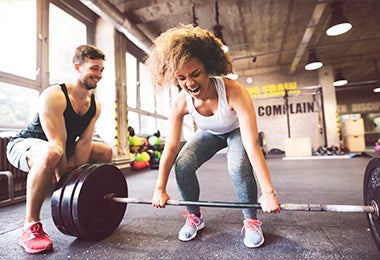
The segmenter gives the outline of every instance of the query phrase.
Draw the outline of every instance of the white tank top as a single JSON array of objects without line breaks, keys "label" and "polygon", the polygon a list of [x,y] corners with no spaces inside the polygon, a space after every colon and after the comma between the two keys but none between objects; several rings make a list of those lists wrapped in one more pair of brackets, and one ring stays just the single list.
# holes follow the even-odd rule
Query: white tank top
[{"label": "white tank top", "polygon": [[203,116],[195,109],[192,98],[190,94],[186,93],[186,98],[187,108],[190,114],[194,120],[198,128],[209,132],[213,134],[223,134],[231,132],[239,127],[238,119],[235,111],[231,111],[228,106],[225,88],[224,82],[222,77],[210,77],[213,81],[216,87],[218,98],[218,106],[217,110],[215,114],[211,116]]}]

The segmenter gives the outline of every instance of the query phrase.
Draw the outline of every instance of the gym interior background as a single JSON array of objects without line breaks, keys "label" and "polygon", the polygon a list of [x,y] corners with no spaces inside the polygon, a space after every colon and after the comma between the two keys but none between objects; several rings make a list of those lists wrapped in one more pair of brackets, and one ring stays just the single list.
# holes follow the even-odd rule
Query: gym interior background
[{"label": "gym interior background", "polygon": [[[155,91],[143,63],[153,41],[161,32],[180,23],[187,24],[193,23],[214,32],[228,46],[233,62],[234,75],[250,92],[256,108],[259,130],[262,134],[266,151],[283,151],[295,156],[311,156],[321,147],[342,147],[346,152],[358,154],[373,150],[374,144],[380,136],[380,93],[373,90],[380,88],[379,69],[380,47],[380,1],[374,0],[316,1],[292,0],[187,0],[181,1],[61,0],[9,0],[0,2],[0,32],[2,36],[0,54],[0,135],[5,137],[24,127],[35,114],[37,99],[40,92],[47,87],[70,79],[72,52],[80,44],[94,44],[105,52],[106,58],[104,77],[95,92],[103,105],[103,112],[96,128],[96,138],[114,146],[114,164],[126,166],[130,161],[130,154],[128,126],[132,126],[138,136],[149,136],[159,130],[164,141],[171,98],[180,90],[175,86],[160,92]],[[348,32],[337,36],[327,36],[326,30],[334,19],[334,6],[338,6],[352,26]],[[12,168],[16,194],[22,196],[25,189],[25,175]],[[303,67],[314,54],[324,64],[320,69],[307,70]],[[0,175],[1,199],[8,199],[8,177]],[[193,121],[186,119],[183,130],[183,141],[187,139],[194,130]],[[349,82],[342,86],[333,86],[337,76],[344,76]],[[1,151],[1,172],[7,168],[4,147]]]},{"label": "gym interior background", "polygon": [[[353,28],[342,35],[328,37],[326,30],[333,19],[333,8],[337,1],[228,1],[224,0],[212,1],[153,1],[81,0],[21,1],[1,1],[1,31],[6,37],[2,44],[0,71],[1,108],[0,127],[1,131],[19,130],[34,115],[36,100],[40,92],[48,86],[70,78],[70,60],[74,47],[83,43],[95,44],[107,53],[106,71],[96,94],[102,101],[104,108],[99,124],[106,127],[96,127],[96,134],[105,142],[115,146],[115,160],[123,160],[129,156],[127,126],[132,126],[138,136],[149,136],[159,129],[164,139],[170,98],[178,92],[177,86],[159,93],[155,91],[145,70],[143,62],[155,37],[163,31],[180,23],[186,24],[193,23],[210,30],[221,37],[228,47],[233,60],[234,72],[240,81],[250,92],[255,103],[259,127],[264,136],[267,150],[276,149],[285,151],[287,139],[307,138],[308,149],[316,150],[321,146],[349,146],[353,152],[359,152],[373,146],[380,134],[379,104],[379,94],[372,91],[379,86],[378,68],[379,50],[379,25],[377,18],[380,12],[380,2],[372,0],[357,1],[347,0],[340,3],[341,10]],[[323,67],[315,70],[305,70],[304,66],[313,51],[323,63]],[[363,120],[357,124],[349,124],[355,128],[346,139],[341,127],[344,120]],[[337,71],[348,80],[348,84],[336,87],[332,85]],[[192,121],[186,120],[182,139],[186,140],[193,130]]]}]

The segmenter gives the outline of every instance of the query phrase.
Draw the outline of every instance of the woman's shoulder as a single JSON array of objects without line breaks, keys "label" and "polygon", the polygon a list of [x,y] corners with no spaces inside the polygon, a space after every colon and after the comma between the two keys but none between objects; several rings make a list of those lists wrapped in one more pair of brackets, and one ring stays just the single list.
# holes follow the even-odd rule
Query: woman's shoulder
[{"label": "woman's shoulder", "polygon": [[245,90],[245,87],[241,85],[238,81],[224,77],[223,76],[223,80],[227,95],[230,93],[240,93]]},{"label": "woman's shoulder", "polygon": [[174,97],[171,103],[171,105],[172,109],[177,111],[179,112],[184,110],[185,108],[187,112],[186,97],[186,92],[182,90]]}]

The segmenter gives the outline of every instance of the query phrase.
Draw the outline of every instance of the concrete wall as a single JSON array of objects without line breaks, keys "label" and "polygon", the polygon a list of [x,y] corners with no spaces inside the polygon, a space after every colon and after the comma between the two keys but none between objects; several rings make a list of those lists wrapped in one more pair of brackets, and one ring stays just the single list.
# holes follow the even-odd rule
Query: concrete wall
[{"label": "concrete wall", "polygon": [[[253,99],[257,117],[259,131],[264,132],[266,142],[267,150],[275,148],[285,151],[285,140],[290,137],[293,138],[306,137],[310,138],[313,149],[317,149],[320,145],[325,145],[324,118],[325,116],[322,109],[322,101],[323,95],[321,95],[323,87],[320,84],[319,76],[317,71],[301,71],[292,76],[287,76],[282,73],[273,73],[253,76],[251,81],[247,80],[248,77],[242,77],[238,79],[249,91]],[[287,99],[284,97],[287,91]],[[286,100],[288,107],[286,111]],[[338,145],[338,143],[334,143],[333,145]],[[335,117],[333,123],[335,122]]]}]

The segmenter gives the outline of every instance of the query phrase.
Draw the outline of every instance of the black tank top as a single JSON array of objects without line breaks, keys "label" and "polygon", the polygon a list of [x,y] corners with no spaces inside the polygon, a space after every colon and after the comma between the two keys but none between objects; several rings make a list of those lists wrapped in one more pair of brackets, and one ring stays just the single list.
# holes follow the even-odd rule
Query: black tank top
[{"label": "black tank top", "polygon": [[[64,113],[64,117],[66,129],[67,136],[66,145],[66,156],[68,160],[71,157],[74,151],[77,139],[84,131],[88,126],[90,122],[95,115],[96,111],[96,107],[95,98],[93,94],[91,96],[91,102],[90,107],[86,113],[82,116],[78,115],[74,110],[70,101],[68,94],[67,89],[65,84],[60,84],[61,88],[65,96],[67,105]],[[15,137],[30,138],[37,138],[42,139],[47,141],[47,138],[42,128],[40,121],[39,114],[37,113],[32,122],[29,123],[25,129],[21,130],[19,134]]]}]

